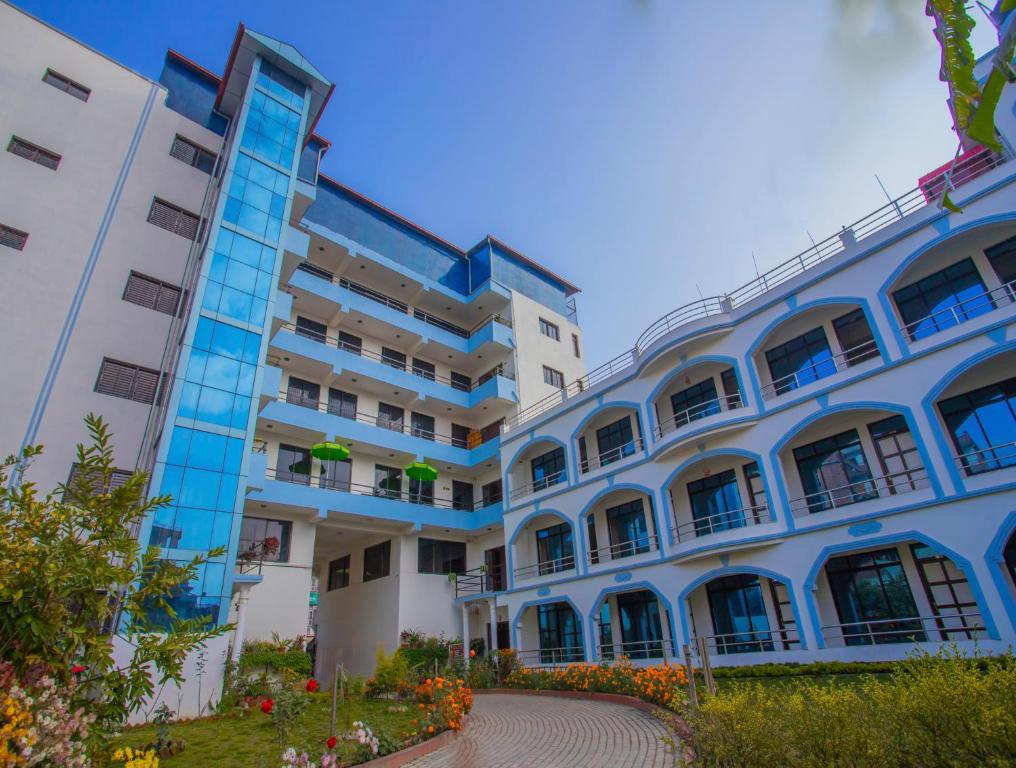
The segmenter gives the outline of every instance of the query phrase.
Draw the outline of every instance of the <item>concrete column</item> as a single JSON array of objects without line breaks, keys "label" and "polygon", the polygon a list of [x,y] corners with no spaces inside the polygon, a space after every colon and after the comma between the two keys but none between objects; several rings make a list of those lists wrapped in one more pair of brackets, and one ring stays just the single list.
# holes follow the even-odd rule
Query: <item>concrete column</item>
[{"label": "concrete column", "polygon": [[496,599],[488,599],[489,611],[489,618],[491,630],[490,634],[491,638],[491,646],[489,652],[497,651],[499,649],[498,645],[497,628],[497,614]]},{"label": "concrete column", "polygon": [[469,609],[467,604],[462,604],[462,621],[463,629],[462,633],[463,641],[463,651],[464,661],[468,666],[469,660],[470,641],[469,622]]},{"label": "concrete column", "polygon": [[239,591],[237,595],[237,606],[236,623],[234,631],[232,648],[231,653],[231,660],[235,662],[239,660],[245,635],[246,614],[249,600],[249,594],[250,584],[237,584]]}]

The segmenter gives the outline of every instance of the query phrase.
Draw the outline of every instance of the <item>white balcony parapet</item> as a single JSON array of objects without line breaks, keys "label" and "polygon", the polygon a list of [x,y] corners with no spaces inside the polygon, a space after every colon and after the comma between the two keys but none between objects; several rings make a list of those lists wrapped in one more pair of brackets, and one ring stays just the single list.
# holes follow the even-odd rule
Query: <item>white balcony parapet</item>
[{"label": "white balcony parapet", "polygon": [[762,398],[768,400],[844,370],[869,359],[882,356],[876,342],[872,339],[855,347],[817,362],[761,387]]},{"label": "white balcony parapet", "polygon": [[823,490],[792,499],[789,503],[792,514],[798,517],[869,500],[908,493],[929,487],[929,477],[924,466],[899,472],[868,478],[833,488]]},{"label": "white balcony parapet", "polygon": [[635,437],[633,440],[584,461],[580,465],[580,471],[584,474],[589,472],[617,462],[625,458],[635,455],[638,451],[642,450],[643,442],[641,438]]},{"label": "white balcony parapet", "polygon": [[681,542],[717,533],[764,524],[773,521],[773,516],[767,505],[761,505],[722,512],[677,525],[672,530],[677,541]]},{"label": "white balcony parapet", "polygon": [[972,611],[924,616],[883,619],[828,625],[821,627],[823,636],[830,647],[842,647],[854,645],[925,642],[951,642],[962,640],[980,639],[986,630],[980,612]]},{"label": "white balcony parapet", "polygon": [[681,411],[663,421],[656,429],[656,435],[658,439],[669,433],[700,419],[719,413],[744,408],[744,402],[739,392],[731,395],[725,395],[705,402],[699,403],[687,409]]},{"label": "white balcony parapet", "polygon": [[949,306],[900,327],[908,339],[912,342],[934,335],[949,328],[962,324],[975,318],[1016,302],[1016,280],[964,300],[954,305]]}]

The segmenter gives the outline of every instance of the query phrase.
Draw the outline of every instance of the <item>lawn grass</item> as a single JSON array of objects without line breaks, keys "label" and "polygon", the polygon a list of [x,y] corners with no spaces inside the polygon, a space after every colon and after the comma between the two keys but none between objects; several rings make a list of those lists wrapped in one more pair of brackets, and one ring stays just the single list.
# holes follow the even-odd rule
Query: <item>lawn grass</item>
[{"label": "lawn grass", "polygon": [[[228,714],[174,723],[170,728],[170,738],[184,740],[185,748],[180,754],[159,761],[165,768],[204,768],[209,765],[218,768],[275,768],[281,764],[280,756],[284,748],[277,743],[270,717],[256,709],[245,714]],[[384,732],[399,742],[403,741],[402,734],[411,730],[411,723],[418,715],[416,703],[352,699],[349,708],[349,721],[364,720],[376,733]],[[290,738],[291,745],[299,749],[306,749],[316,763],[329,735],[330,695],[326,693],[315,694]],[[126,729],[116,746],[142,746],[156,740],[156,728],[153,724]],[[354,742],[340,742],[336,750],[341,762],[351,762],[358,746]],[[338,709],[336,729],[340,734],[347,730],[345,713],[341,704]],[[405,706],[406,712],[390,712],[392,706]]]}]

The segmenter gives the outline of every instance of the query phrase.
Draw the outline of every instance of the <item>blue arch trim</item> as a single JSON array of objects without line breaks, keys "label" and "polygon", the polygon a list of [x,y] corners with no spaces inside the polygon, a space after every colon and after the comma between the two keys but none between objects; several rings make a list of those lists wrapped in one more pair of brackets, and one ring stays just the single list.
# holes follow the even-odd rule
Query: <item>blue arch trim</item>
[{"label": "blue arch trim", "polygon": [[509,585],[510,589],[515,589],[514,576],[514,557],[513,550],[517,540],[522,534],[526,525],[532,520],[538,517],[548,515],[556,517],[569,524],[572,532],[573,542],[573,547],[576,551],[576,575],[583,573],[579,569],[581,560],[577,551],[579,542],[575,522],[566,515],[557,510],[543,509],[537,507],[520,520],[506,546],[507,564],[509,579]]},{"label": "blue arch trim", "polygon": [[897,316],[890,294],[896,283],[906,270],[930,251],[958,236],[975,229],[995,223],[1011,222],[1016,220],[1016,213],[997,214],[966,222],[947,231],[919,247],[898,264],[879,289],[878,298],[889,321],[903,357],[910,356],[909,343],[899,325]]},{"label": "blue arch trim", "polygon": [[634,410],[637,429],[642,441],[642,456],[648,455],[649,438],[645,429],[645,422],[643,418],[641,404],[635,401],[619,401],[603,402],[602,394],[597,400],[597,405],[585,415],[580,423],[572,433],[570,439],[572,457],[572,464],[575,468],[576,477],[582,472],[577,449],[577,441],[588,424],[597,416],[605,411],[617,408],[629,408]]},{"label": "blue arch trim", "polygon": [[530,608],[548,604],[563,603],[569,604],[574,613],[580,629],[584,659],[589,660],[588,646],[582,619],[583,613],[579,610],[574,602],[568,595],[563,594],[556,596],[549,596],[524,602],[512,617],[511,630],[512,648],[519,649],[518,634],[518,626],[526,610]]},{"label": "blue arch trim", "polygon": [[963,374],[979,365],[1000,355],[1016,350],[1016,339],[981,351],[965,359],[948,371],[935,385],[922,400],[922,408],[935,436],[938,447],[941,452],[951,480],[958,491],[966,490],[964,475],[953,458],[953,447],[935,408],[935,402],[952,383]]},{"label": "blue arch trim", "polygon": [[667,628],[672,644],[672,656],[680,655],[677,643],[675,616],[671,602],[666,596],[656,585],[649,581],[619,583],[602,589],[595,599],[590,613],[588,617],[589,627],[589,659],[600,661],[599,639],[596,630],[596,618],[603,602],[608,595],[645,590],[652,592],[665,607],[667,612]]},{"label": "blue arch trim", "polygon": [[744,565],[738,566],[725,566],[710,571],[700,576],[690,583],[680,592],[678,600],[682,608],[683,634],[683,643],[690,643],[689,627],[691,626],[690,605],[688,599],[693,591],[699,587],[719,577],[730,575],[739,575],[749,574],[767,578],[782,583],[786,586],[795,620],[797,622],[800,650],[807,650],[807,637],[803,621],[803,617],[798,608],[797,598],[792,582],[788,577],[771,570],[754,566]]},{"label": "blue arch trim", "polygon": [[[660,524],[659,516],[660,504],[653,489],[639,484],[631,483],[616,483],[600,490],[593,497],[583,508],[578,517],[578,532],[581,544],[581,552],[584,564],[588,551],[588,543],[586,539],[586,533],[587,517],[602,500],[602,499],[611,494],[627,490],[633,490],[644,494],[648,497],[650,504],[649,516],[657,536],[657,549],[660,560],[665,554],[662,544],[663,534]],[[588,566],[583,567],[588,571]]]},{"label": "blue arch trim", "polygon": [[572,475],[568,462],[568,446],[558,438],[548,435],[535,436],[517,449],[510,460],[503,467],[503,476],[502,480],[504,491],[503,496],[506,509],[510,507],[510,497],[511,491],[510,476],[511,470],[517,462],[520,456],[535,445],[541,443],[549,443],[557,445],[564,449],[566,466],[565,484],[571,485]]},{"label": "blue arch trim", "polygon": [[1011,536],[1016,536],[1016,510],[1008,514],[990,544],[984,556],[988,564],[988,568],[1007,614],[1011,627],[1016,631],[1016,584],[1011,583],[1004,560],[1004,550],[1007,542]]},{"label": "blue arch trim", "polygon": [[983,591],[970,561],[934,539],[919,531],[911,530],[863,540],[858,540],[830,545],[822,549],[809,571],[804,584],[804,591],[810,618],[815,629],[818,648],[825,648],[825,641],[821,633],[821,625],[815,596],[818,574],[830,556],[841,553],[866,550],[872,547],[914,541],[922,543],[951,559],[966,575],[984,621],[984,625],[990,639],[999,640],[999,634]]},{"label": "blue arch trim", "polygon": [[721,355],[704,355],[683,360],[655,386],[645,401],[645,409],[648,416],[650,431],[655,438],[655,431],[658,425],[656,415],[655,401],[664,390],[678,377],[687,373],[692,369],[704,364],[713,363],[727,364],[733,368],[738,382],[744,407],[751,407],[746,396],[747,391],[744,385],[740,362],[737,357]]}]

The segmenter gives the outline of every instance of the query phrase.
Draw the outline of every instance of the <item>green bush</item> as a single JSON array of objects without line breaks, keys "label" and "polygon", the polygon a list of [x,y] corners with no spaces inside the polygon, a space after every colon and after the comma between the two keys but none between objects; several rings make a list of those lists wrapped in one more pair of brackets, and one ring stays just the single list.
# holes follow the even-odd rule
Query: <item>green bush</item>
[{"label": "green bush", "polygon": [[285,670],[300,676],[311,676],[313,672],[311,658],[301,646],[292,641],[251,641],[244,644],[238,665],[242,671],[262,670],[281,673]]},{"label": "green bush", "polygon": [[434,637],[425,638],[420,637],[416,643],[398,648],[397,654],[402,656],[406,660],[408,667],[415,671],[422,677],[433,675],[436,661],[439,672],[444,669],[448,662],[449,653],[448,642],[440,638]]},{"label": "green bush", "polygon": [[946,649],[935,655],[920,654],[892,665],[889,679],[867,677],[855,685],[801,681],[798,685],[776,687],[744,683],[706,699],[691,718],[700,765],[706,768],[760,768],[777,765],[792,768],[882,768],[889,766],[904,768],[987,766],[994,768],[1013,765],[1016,754],[1016,659],[1011,654],[991,662],[962,656],[954,649]]},{"label": "green bush", "polygon": [[395,696],[401,698],[407,697],[413,693],[414,683],[408,662],[403,654],[397,651],[390,655],[386,654],[383,647],[379,646],[376,651],[376,665],[374,675],[368,678],[365,684],[365,696],[372,697]]},{"label": "green bush", "polygon": [[752,678],[794,676],[824,676],[846,674],[851,675],[888,673],[893,671],[894,662],[844,662],[831,661],[804,664],[796,663],[766,664],[743,666],[721,667],[713,669],[714,678]]}]

